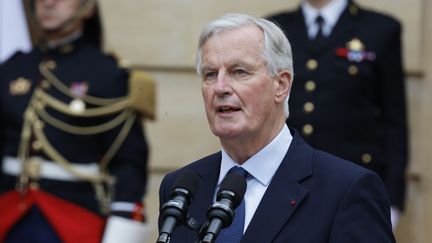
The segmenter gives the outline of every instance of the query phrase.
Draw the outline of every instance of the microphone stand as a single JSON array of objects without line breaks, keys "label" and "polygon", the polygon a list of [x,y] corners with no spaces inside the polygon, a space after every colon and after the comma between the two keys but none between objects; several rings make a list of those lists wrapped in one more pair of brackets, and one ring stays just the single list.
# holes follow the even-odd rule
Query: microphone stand
[{"label": "microphone stand", "polygon": [[[191,217],[188,217],[185,225],[187,229],[189,229],[197,232],[198,234],[200,226],[195,218]],[[159,236],[156,243],[169,243],[171,239],[171,237],[168,233],[164,232],[162,232]],[[197,241],[193,243],[197,243],[199,241]]]}]

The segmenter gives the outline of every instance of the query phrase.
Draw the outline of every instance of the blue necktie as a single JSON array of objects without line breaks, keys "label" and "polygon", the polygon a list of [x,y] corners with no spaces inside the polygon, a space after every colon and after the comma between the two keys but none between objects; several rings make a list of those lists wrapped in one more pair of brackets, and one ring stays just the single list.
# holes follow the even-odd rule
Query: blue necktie
[{"label": "blue necktie", "polygon": [[[242,240],[245,218],[245,203],[244,199],[243,199],[240,204],[235,210],[235,215],[232,223],[228,228],[221,230],[221,231],[216,241],[216,243],[238,243]],[[248,174],[248,172],[241,167],[236,166],[236,167],[231,168],[231,170],[227,173],[235,173],[243,176],[246,178]]]}]

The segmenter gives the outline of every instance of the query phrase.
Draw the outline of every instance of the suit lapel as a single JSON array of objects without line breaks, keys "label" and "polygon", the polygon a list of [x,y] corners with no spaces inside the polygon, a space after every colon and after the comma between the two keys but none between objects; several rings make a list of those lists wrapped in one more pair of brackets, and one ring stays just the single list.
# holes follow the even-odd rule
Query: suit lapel
[{"label": "suit lapel", "polygon": [[[221,153],[220,152],[210,156],[205,159],[205,163],[201,163],[199,167],[195,170],[200,178],[200,185],[197,193],[190,207],[189,211],[189,215],[195,219],[200,225],[207,221],[207,211],[213,200],[214,194],[214,190],[216,186],[219,173],[220,169]],[[188,242],[194,242],[197,238],[197,234],[193,233],[188,235]]]},{"label": "suit lapel", "polygon": [[312,148],[305,144],[296,131],[294,137],[288,152],[282,163],[278,169],[264,195],[244,235],[242,242],[257,242],[264,243],[271,242],[288,221],[292,215],[302,202],[307,195],[308,191],[299,183],[312,175]]}]

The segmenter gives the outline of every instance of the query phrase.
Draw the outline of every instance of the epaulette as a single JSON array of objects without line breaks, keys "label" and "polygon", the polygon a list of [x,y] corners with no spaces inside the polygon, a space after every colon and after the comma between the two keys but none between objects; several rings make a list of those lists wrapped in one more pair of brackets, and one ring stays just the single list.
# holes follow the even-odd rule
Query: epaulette
[{"label": "epaulette", "polygon": [[147,73],[143,71],[139,70],[131,70],[129,77],[129,96],[131,107],[138,111],[146,117],[154,121],[156,117],[156,84],[154,79]]}]

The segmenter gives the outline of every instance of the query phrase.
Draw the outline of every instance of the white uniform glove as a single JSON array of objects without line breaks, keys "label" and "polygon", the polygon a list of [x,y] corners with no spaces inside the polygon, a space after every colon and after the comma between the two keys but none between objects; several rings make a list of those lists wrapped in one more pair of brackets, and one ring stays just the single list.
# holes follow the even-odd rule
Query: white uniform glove
[{"label": "white uniform glove", "polygon": [[138,221],[125,218],[118,216],[110,216],[108,219],[104,234],[103,236],[102,243],[136,243],[151,242],[151,226],[147,223],[143,223]]}]

